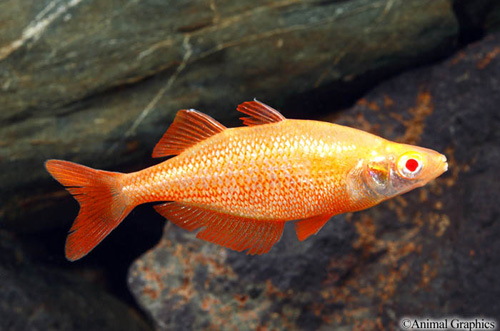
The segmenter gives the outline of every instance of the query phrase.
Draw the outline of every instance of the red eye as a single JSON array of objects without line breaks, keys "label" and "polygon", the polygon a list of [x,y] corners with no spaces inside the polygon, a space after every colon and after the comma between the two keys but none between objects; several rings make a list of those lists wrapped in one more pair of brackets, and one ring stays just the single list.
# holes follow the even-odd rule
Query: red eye
[{"label": "red eye", "polygon": [[422,169],[424,165],[423,161],[422,156],[415,152],[409,151],[399,157],[397,165],[397,170],[399,174],[403,177],[407,179],[414,179],[419,177]]},{"label": "red eye", "polygon": [[417,160],[413,159],[408,159],[405,164],[406,169],[411,172],[413,172],[418,168],[419,164],[419,162]]}]

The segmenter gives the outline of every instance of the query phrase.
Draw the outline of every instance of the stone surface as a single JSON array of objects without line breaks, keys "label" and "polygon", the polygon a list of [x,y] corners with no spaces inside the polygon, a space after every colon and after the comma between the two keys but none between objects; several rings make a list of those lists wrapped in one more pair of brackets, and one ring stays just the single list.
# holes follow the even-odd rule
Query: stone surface
[{"label": "stone surface", "polygon": [[453,0],[453,6],[460,28],[459,38],[462,43],[470,42],[481,38],[486,34],[492,32],[500,27],[500,1],[496,0],[468,1],[466,0]]},{"label": "stone surface", "polygon": [[[424,0],[325,0],[240,1],[124,0],[102,1],[76,0],[0,0],[0,227],[17,235],[0,236],[3,254],[0,261],[4,292],[0,328],[75,329],[96,318],[94,326],[110,328],[117,314],[126,322],[133,313],[119,308],[95,312],[89,306],[115,305],[109,296],[69,275],[98,273],[102,279],[87,278],[126,301],[125,273],[131,260],[151,246],[161,234],[162,220],[149,206],[139,207],[85,260],[71,265],[63,259],[64,237],[79,207],[45,171],[42,162],[49,158],[62,158],[100,168],[128,171],[151,165],[150,153],[179,108],[194,107],[212,115],[226,124],[236,123],[236,104],[256,97],[283,110],[290,117],[314,118],[349,105],[375,83],[397,72],[443,58],[466,43],[498,28],[500,4],[497,0],[472,1]],[[140,302],[160,325],[230,325],[319,326],[330,327],[333,319],[347,311],[344,326],[361,314],[373,322],[375,296],[368,297],[364,288],[341,287],[352,278],[372,285],[374,281],[363,273],[381,259],[386,271],[398,256],[386,255],[402,245],[391,245],[368,231],[404,236],[414,223],[387,226],[378,219],[389,212],[379,208],[372,226],[370,219],[350,221],[341,216],[313,240],[299,244],[289,230],[280,244],[264,260],[253,259],[194,241],[192,235],[172,228],[160,245],[170,249],[158,262],[176,264],[166,283],[176,296],[167,296],[160,284],[150,285],[147,270],[154,279],[164,281],[164,264],[150,266],[151,254],[137,263],[130,275],[135,291],[145,290]],[[466,282],[475,274],[467,259],[473,253],[478,268],[491,270],[485,264],[491,256],[476,249],[467,250],[468,241],[460,246],[461,255],[448,254],[459,261],[460,278],[451,277],[471,301],[488,298],[496,292],[476,291],[480,286],[494,286],[495,278]],[[491,167],[495,161],[486,143],[478,157],[487,158],[481,179],[464,177],[464,187],[457,189],[464,204],[472,208],[496,192],[491,186]],[[452,118],[435,122],[458,128],[455,134],[466,140],[466,151],[476,140],[461,133],[475,130],[483,123],[494,124],[481,107],[476,114],[459,112]],[[366,115],[363,107],[382,108],[382,101],[364,100],[356,107],[363,117],[352,110],[336,119],[374,131],[387,127],[385,120]],[[488,53],[475,53],[456,60],[458,66],[477,62],[485,76],[494,65],[498,51],[494,48]],[[398,100],[397,109],[405,111],[426,100],[425,92],[416,102],[410,86],[404,99],[396,99],[407,82],[398,80],[390,100]],[[418,134],[397,123],[378,133],[406,140]],[[495,209],[486,201],[478,215],[484,227],[494,226]],[[401,285],[406,276],[388,272],[380,293]],[[184,269],[194,275],[207,275],[206,287],[214,289],[206,293],[192,291],[204,288],[181,274]],[[433,139],[427,119],[423,136],[429,146],[441,147],[440,134]],[[163,307],[158,301],[159,290],[176,314],[171,316],[150,307]],[[490,241],[490,233],[461,223],[456,236],[466,231],[480,231]],[[447,100],[460,100],[469,87],[452,90]],[[494,130],[479,129],[477,134],[496,147],[490,138]],[[464,168],[469,155],[454,149]],[[328,292],[323,282],[335,285],[340,294]],[[62,314],[62,308],[72,307],[86,311]],[[489,187],[469,197],[464,195],[477,187]],[[469,73],[461,73],[456,82],[468,82]],[[458,307],[469,307],[460,291]],[[357,289],[366,295],[357,301],[353,293]],[[442,227],[447,223],[433,216],[433,223]],[[360,236],[357,223],[368,232]],[[431,264],[424,273],[433,278]],[[487,96],[489,90],[473,92]],[[407,118],[421,118],[405,112]],[[380,323],[388,324],[385,314]],[[473,243],[482,245],[478,236]]]},{"label": "stone surface", "polygon": [[376,73],[382,75],[447,55],[457,44],[459,28],[450,0],[420,0],[278,1],[157,1],[88,1],[84,0],[44,1],[11,0],[0,3],[0,18],[2,33],[0,40],[0,162],[0,218],[2,226],[17,231],[38,231],[40,226],[53,227],[67,224],[66,215],[41,218],[33,225],[32,218],[61,203],[67,197],[47,174],[42,165],[47,158],[62,158],[96,167],[128,170],[150,162],[150,153],[178,109],[189,107],[197,108],[225,122],[236,117],[234,110],[238,103],[255,97],[279,107],[290,96],[338,83],[345,87]]},{"label": "stone surface", "polygon": [[22,249],[14,236],[8,234],[4,231],[0,231],[0,280],[0,330],[135,330],[148,330],[152,329],[138,315],[133,313],[129,307],[80,277],[54,268],[49,268],[38,265],[30,259],[28,254]]},{"label": "stone surface", "polygon": [[500,235],[500,209],[497,196],[500,189],[497,167],[500,161],[500,93],[500,33],[468,47],[443,63],[404,74],[382,84],[357,102],[356,106],[325,119],[360,128],[397,141],[426,146],[445,153],[449,160],[449,172],[428,185],[366,211],[335,217],[315,236],[301,243],[296,239],[292,228],[288,226],[282,239],[268,254],[261,256],[248,256],[196,239],[192,234],[168,224],[160,244],[135,262],[129,273],[129,284],[140,305],[150,314],[160,329],[179,330],[184,328],[231,329],[277,328],[313,330],[396,329],[400,318],[407,316],[443,318],[449,316],[495,318],[500,316],[499,242],[496,238]]}]

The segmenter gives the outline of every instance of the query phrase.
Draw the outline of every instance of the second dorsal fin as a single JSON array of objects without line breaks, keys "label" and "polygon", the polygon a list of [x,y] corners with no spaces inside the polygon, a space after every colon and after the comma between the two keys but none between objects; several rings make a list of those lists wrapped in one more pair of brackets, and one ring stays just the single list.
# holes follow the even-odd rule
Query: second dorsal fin
[{"label": "second dorsal fin", "polygon": [[193,109],[183,109],[178,112],[173,122],[155,147],[153,151],[152,157],[163,157],[171,155],[178,155],[186,149],[211,136],[221,132],[227,128],[209,116]]},{"label": "second dorsal fin", "polygon": [[275,109],[267,105],[256,100],[253,101],[245,102],[239,105],[237,108],[238,111],[251,116],[249,117],[242,117],[243,122],[245,125],[252,126],[273,123],[282,121],[287,119],[282,115]]}]

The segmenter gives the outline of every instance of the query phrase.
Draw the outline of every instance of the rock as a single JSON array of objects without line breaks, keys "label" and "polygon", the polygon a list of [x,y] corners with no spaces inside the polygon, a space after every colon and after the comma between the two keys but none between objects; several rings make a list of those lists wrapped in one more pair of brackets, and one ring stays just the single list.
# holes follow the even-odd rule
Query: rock
[{"label": "rock", "polygon": [[[43,169],[43,162],[49,158],[67,159],[100,168],[131,170],[151,163],[150,153],[179,108],[196,107],[227,123],[237,116],[234,110],[238,103],[257,97],[278,107],[291,96],[336,84],[354,88],[376,73],[381,77],[406,67],[442,57],[456,47],[459,29],[451,3],[446,0],[378,1],[365,0],[333,1],[247,1],[132,1],[90,2],[79,0],[53,2],[3,1],[0,12],[3,35],[0,44],[0,124],[2,128],[0,132],[0,216],[1,226],[13,231],[36,232],[41,228],[67,226],[68,214],[49,212],[69,199]],[[35,224],[31,219],[47,213],[52,217],[39,217]]]},{"label": "rock", "polygon": [[121,302],[79,277],[60,270],[51,269],[38,265],[31,260],[24,250],[20,248],[15,238],[4,231],[0,231],[0,245],[2,253],[0,257],[0,330],[150,330],[149,326],[139,316],[132,313],[131,309]]},{"label": "rock", "polygon": [[499,245],[500,225],[497,193],[500,189],[496,168],[500,161],[500,117],[498,112],[500,83],[500,34],[496,33],[460,52],[443,63],[405,73],[378,86],[351,108],[326,119],[357,127],[393,140],[425,146],[445,153],[449,160],[449,172],[428,185],[366,211],[334,217],[316,236],[300,243],[289,226],[281,240],[266,256],[248,256],[196,239],[193,234],[169,224],[159,245],[134,263],[129,272],[129,285],[138,302],[151,316],[159,329],[295,329],[314,330],[349,329],[397,329],[401,318],[410,316],[441,319],[448,316],[494,318],[500,314]]},{"label": "rock", "polygon": [[[61,158],[105,169],[131,171],[152,164],[150,153],[179,108],[194,107],[212,115],[225,124],[236,123],[236,104],[256,97],[284,110],[289,117],[317,117],[349,105],[376,82],[402,70],[443,58],[465,42],[498,28],[498,2],[493,0],[479,2],[436,0],[267,1],[124,1],[105,2],[74,0],[48,1],[6,0],[0,3],[0,141],[0,228],[16,233],[9,244],[14,250],[27,243],[42,252],[51,252],[33,268],[0,258],[0,271],[11,281],[17,271],[26,281],[18,284],[17,293],[41,292],[40,303],[60,293],[77,296],[83,292],[97,301],[107,295],[84,285],[67,281],[75,271],[61,262],[67,270],[59,270],[52,264],[63,259],[64,234],[77,212],[77,203],[44,171],[43,162],[49,158]],[[226,279],[210,269],[220,265],[246,281],[233,285],[238,297],[224,294],[225,312],[214,311],[213,318],[201,318],[213,297],[193,293],[193,299],[205,302],[201,307],[182,305],[188,313],[167,317],[160,325],[177,325],[195,315],[192,325],[218,325],[233,303],[239,308],[230,323],[284,325],[283,319],[307,327],[321,325],[340,309],[341,303],[326,302],[325,314],[307,308],[322,287],[321,280],[343,283],[360,261],[373,261],[384,253],[364,253],[362,244],[352,248],[353,238],[357,238],[356,223],[340,217],[313,241],[299,244],[290,232],[262,263],[215,247],[200,246],[201,253],[192,253],[221,284],[213,285],[215,294],[222,293]],[[122,282],[129,261],[153,242],[163,222],[146,207],[139,208],[79,266],[83,269],[99,267],[114,275],[107,283]],[[46,325],[60,325],[61,329],[72,328],[74,321],[55,312],[74,303],[68,298],[62,298],[60,304],[51,303]],[[10,316],[7,325],[20,329],[30,326],[24,318],[36,309],[33,302],[26,303],[25,310],[10,313],[10,306],[4,306],[0,319]],[[181,239],[191,243],[193,235],[173,230],[166,237],[176,248]],[[44,281],[48,278],[59,280],[52,289],[28,279],[30,272]],[[319,250],[325,252],[314,265],[308,257]],[[490,183],[486,174],[482,180],[469,182],[470,187]],[[489,68],[488,59],[495,60],[495,52],[490,52],[481,64]],[[395,125],[395,137],[403,137],[403,126]],[[141,272],[130,280],[141,288]],[[491,208],[480,213],[487,225]],[[97,315],[103,326],[110,326],[103,315]],[[153,316],[164,315],[143,304]],[[259,311],[254,302],[263,302],[267,308]],[[23,259],[35,261],[30,250]],[[291,250],[287,255],[278,250],[279,246]],[[467,118],[465,125],[472,125],[476,119]],[[88,309],[87,303],[77,303],[77,307]],[[473,29],[473,38],[462,37]],[[331,262],[330,256],[338,258],[328,267],[322,267]],[[185,281],[180,278],[172,286],[179,286]],[[313,272],[304,276],[303,267]],[[303,261],[297,270],[297,256]],[[188,245],[198,250],[196,241]],[[376,229],[365,220],[368,229]],[[353,123],[363,125],[353,116]],[[176,293],[185,294],[183,286]],[[82,314],[77,320],[90,318]]]},{"label": "rock", "polygon": [[469,43],[475,40],[482,38],[486,33],[491,32],[500,26],[500,2],[496,0],[470,1],[463,0],[453,0],[453,7],[460,26],[459,40],[463,43]]}]

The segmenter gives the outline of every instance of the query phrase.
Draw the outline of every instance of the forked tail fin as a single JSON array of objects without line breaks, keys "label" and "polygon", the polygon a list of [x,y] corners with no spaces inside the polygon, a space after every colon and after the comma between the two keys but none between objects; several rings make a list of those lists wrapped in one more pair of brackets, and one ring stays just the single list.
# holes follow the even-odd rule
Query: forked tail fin
[{"label": "forked tail fin", "polygon": [[121,178],[124,174],[99,170],[94,169],[74,163],[60,160],[47,160],[45,165],[50,174],[66,188],[80,204],[80,211],[71,228],[66,241],[65,253],[68,260],[75,261],[86,255],[108,235],[128,214],[135,207],[128,205],[126,197],[122,194],[121,185]]}]

